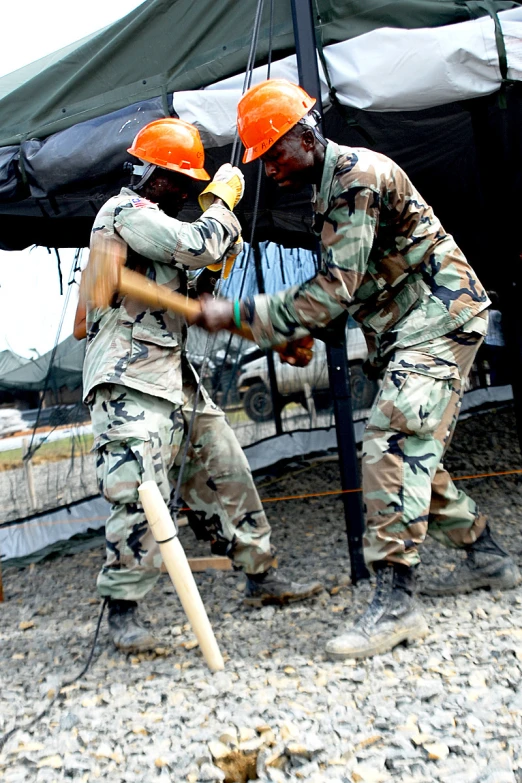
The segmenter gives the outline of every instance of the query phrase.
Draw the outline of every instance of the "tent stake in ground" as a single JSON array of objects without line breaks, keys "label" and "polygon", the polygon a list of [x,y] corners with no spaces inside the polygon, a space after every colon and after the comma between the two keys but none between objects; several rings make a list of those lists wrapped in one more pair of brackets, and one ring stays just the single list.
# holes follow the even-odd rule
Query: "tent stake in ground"
[{"label": "tent stake in ground", "polygon": [[197,638],[204,657],[212,672],[224,670],[224,662],[209,621],[188,562],[178,537],[177,531],[167,506],[156,483],[152,481],[146,481],[138,489],[140,500],[152,532],[157,543],[169,574],[175,587],[188,619]]}]

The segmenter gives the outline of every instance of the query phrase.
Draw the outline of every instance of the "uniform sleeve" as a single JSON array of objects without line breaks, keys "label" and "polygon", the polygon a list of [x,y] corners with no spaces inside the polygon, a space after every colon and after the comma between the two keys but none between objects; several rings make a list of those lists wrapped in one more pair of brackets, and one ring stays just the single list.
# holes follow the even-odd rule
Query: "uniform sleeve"
[{"label": "uniform sleeve", "polygon": [[366,272],[369,256],[374,240],[378,217],[378,193],[371,187],[352,187],[335,197],[334,206],[329,213],[322,232],[322,268],[316,276],[302,284],[272,296],[260,295],[247,303],[247,311],[254,338],[261,347],[268,347],[291,339],[295,339],[315,328],[322,328],[344,311],[353,300],[355,294]]},{"label": "uniform sleeve", "polygon": [[220,261],[240,236],[241,229],[239,222],[233,213],[221,205],[212,205],[201,217],[192,223],[183,222],[169,217],[160,210],[141,207],[122,207],[115,216],[114,223],[115,230],[135,252],[156,262],[197,269]]}]

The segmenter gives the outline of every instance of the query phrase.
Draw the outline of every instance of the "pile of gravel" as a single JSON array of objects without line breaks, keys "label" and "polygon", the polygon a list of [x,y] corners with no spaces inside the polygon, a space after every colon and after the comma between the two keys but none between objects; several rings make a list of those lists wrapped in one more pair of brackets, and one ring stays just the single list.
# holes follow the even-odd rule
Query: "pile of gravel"
[{"label": "pile of gravel", "polygon": [[[368,582],[351,587],[342,504],[338,497],[326,497],[267,505],[281,566],[292,578],[320,577],[327,589],[313,601],[284,608],[247,609],[241,604],[244,576],[234,572],[206,572],[195,576],[226,661],[225,671],[213,675],[207,670],[168,577],[164,575],[141,609],[162,642],[155,653],[127,657],[110,648],[104,621],[99,640],[99,656],[83,679],[63,690],[47,716],[32,729],[15,733],[0,753],[0,777],[4,783],[108,780],[112,783],[290,781],[341,783],[512,783],[522,780],[522,587],[506,593],[481,591],[454,599],[420,598],[431,632],[424,643],[361,662],[332,663],[323,656],[324,643],[363,609],[372,588]],[[43,562],[24,570],[4,569],[5,604],[0,606],[3,621],[0,631],[0,734],[40,712],[65,679],[79,671],[90,648],[100,607],[95,591],[95,577],[104,557],[101,547],[89,552]],[[446,464],[457,475],[522,468],[511,408],[461,421]],[[500,540],[520,560],[519,522],[522,493],[521,477],[510,476],[462,482],[488,513]],[[320,463],[281,477],[263,478],[261,492],[267,498],[339,487],[338,464]],[[460,555],[429,541],[423,548],[423,579],[449,571]],[[190,529],[182,528],[181,538],[188,555],[207,554],[206,546],[194,541]]]}]

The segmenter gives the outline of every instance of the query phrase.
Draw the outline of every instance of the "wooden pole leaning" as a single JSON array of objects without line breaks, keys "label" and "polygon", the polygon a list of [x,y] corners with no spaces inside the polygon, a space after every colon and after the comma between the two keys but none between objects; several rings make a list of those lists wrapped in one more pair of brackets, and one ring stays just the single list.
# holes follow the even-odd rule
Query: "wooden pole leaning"
[{"label": "wooden pole leaning", "polygon": [[224,669],[224,662],[185,554],[177,535],[174,523],[157,485],[154,481],[145,481],[137,490],[153,535],[158,545],[168,572],[174,585],[191,626],[196,636],[204,658],[211,671],[216,672]]}]

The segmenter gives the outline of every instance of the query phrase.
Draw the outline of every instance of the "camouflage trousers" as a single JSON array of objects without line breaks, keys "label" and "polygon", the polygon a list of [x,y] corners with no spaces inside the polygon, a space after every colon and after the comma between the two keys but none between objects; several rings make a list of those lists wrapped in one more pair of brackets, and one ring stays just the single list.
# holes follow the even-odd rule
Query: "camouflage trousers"
[{"label": "camouflage trousers", "polygon": [[474,542],[483,531],[486,520],[470,497],[456,487],[441,462],[452,437],[459,413],[464,386],[477,351],[483,339],[482,329],[472,330],[479,316],[460,330],[394,353],[386,370],[382,386],[372,409],[365,431],[363,446],[363,487],[366,521],[364,544],[365,560],[369,566],[377,561],[386,561],[411,566],[419,563],[418,545],[422,543],[427,533],[446,546],[459,548]]},{"label": "camouflage trousers", "polygon": [[[140,600],[155,585],[160,573],[161,557],[139,502],[138,487],[145,480],[155,480],[164,499],[168,502],[179,475],[179,470],[194,399],[194,386],[185,383],[183,406],[121,386],[105,385],[97,387],[91,407],[92,424],[95,436],[96,468],[100,491],[113,506],[106,524],[106,560],[97,580],[99,595],[128,600]],[[180,490],[180,497],[195,513],[217,543],[219,551],[230,556],[235,566],[249,573],[261,573],[275,563],[270,541],[271,530],[260,501],[247,460],[223,412],[203,393],[198,403]]]}]

